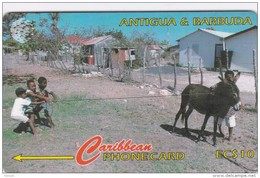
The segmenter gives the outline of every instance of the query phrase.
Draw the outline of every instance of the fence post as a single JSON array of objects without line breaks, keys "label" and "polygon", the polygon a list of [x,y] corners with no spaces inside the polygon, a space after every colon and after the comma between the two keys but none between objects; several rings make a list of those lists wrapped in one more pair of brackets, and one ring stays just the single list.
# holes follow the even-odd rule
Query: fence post
[{"label": "fence post", "polygon": [[145,81],[145,66],[146,56],[147,48],[147,44],[145,47],[143,58],[143,65],[142,76],[143,84]]},{"label": "fence post", "polygon": [[258,89],[257,85],[258,81],[257,75],[257,71],[256,56],[256,51],[254,48],[253,53],[253,65],[254,73],[255,83],[256,97],[255,108],[257,111],[258,107]]},{"label": "fence post", "polygon": [[173,55],[174,65],[174,91],[178,91],[176,89],[177,80],[176,71],[176,60],[175,55]]},{"label": "fence post", "polygon": [[221,59],[218,60],[219,66],[219,70],[221,78],[224,78],[222,67],[222,63]]},{"label": "fence post", "polygon": [[200,58],[199,67],[200,72],[201,76],[201,85],[203,85],[203,74],[202,69],[203,63],[202,65],[203,61],[202,58]]},{"label": "fence post", "polygon": [[228,49],[226,47],[226,70],[229,70],[229,60],[228,53]]},{"label": "fence post", "polygon": [[119,73],[118,79],[119,77],[120,81],[123,81],[124,75],[124,65],[123,63],[123,67],[121,62],[120,59],[120,48],[116,48],[117,52],[118,50],[117,55],[117,65]]},{"label": "fence post", "polygon": [[131,78],[131,74],[132,60],[130,59],[131,53],[129,47],[128,50],[128,59],[129,57],[128,64],[128,73],[129,79],[133,79]]},{"label": "fence post", "polygon": [[111,76],[113,77],[113,60],[112,62],[113,58],[112,51],[113,53],[113,51],[110,47],[108,50],[108,58],[109,64],[109,68],[111,72]]},{"label": "fence post", "polygon": [[158,71],[160,86],[161,89],[162,85],[162,80],[161,73],[161,69],[160,65],[161,61],[160,55],[159,54],[157,58],[156,56],[157,61],[156,59],[157,63],[156,61],[158,67]]},{"label": "fence post", "polygon": [[100,68],[99,64],[100,66],[99,62],[98,53],[97,51],[93,54],[95,54],[95,57],[93,58],[95,58],[98,69],[98,72],[100,72]]},{"label": "fence post", "polygon": [[188,76],[189,84],[191,84],[191,80],[190,67],[190,62],[189,51],[190,51],[188,46],[187,53],[188,67]]},{"label": "fence post", "polygon": [[104,55],[105,51],[103,46],[101,49],[102,63],[103,63],[102,65],[103,71],[103,75],[105,72],[105,53]]}]

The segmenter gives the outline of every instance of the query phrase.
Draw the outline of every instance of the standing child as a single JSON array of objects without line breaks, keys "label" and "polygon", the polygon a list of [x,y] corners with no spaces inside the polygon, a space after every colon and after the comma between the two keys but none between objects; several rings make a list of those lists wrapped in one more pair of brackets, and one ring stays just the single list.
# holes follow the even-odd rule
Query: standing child
[{"label": "standing child", "polygon": [[[219,116],[218,121],[219,130],[221,135],[224,136],[223,132],[222,134],[221,126],[224,119],[225,119],[226,125],[228,128],[229,135],[228,140],[230,141],[232,137],[233,131],[233,129],[236,125],[236,119],[235,112],[236,112],[233,107],[230,107],[229,111],[228,112],[224,118],[220,118]],[[240,73],[239,73],[235,76],[233,71],[228,70],[228,71],[225,72],[225,79],[229,82],[236,82],[238,79],[240,75]]]},{"label": "standing child", "polygon": [[[39,77],[38,82],[38,88],[36,89],[36,93],[40,93],[38,94],[45,98],[48,98],[50,102],[49,94],[50,95],[53,97],[53,102],[56,102],[57,98],[57,97],[54,93],[53,91],[49,90],[46,89],[47,85],[47,79],[44,77]],[[50,106],[49,102],[47,103],[45,103],[41,104],[41,105],[44,110],[44,112],[45,116],[50,124],[50,127],[53,128],[55,126],[50,115]]]},{"label": "standing child", "polygon": [[[20,121],[24,123],[29,123],[29,124],[34,135],[38,133],[37,132],[34,126],[34,114],[32,113],[29,114],[30,120],[25,114],[25,106],[28,106],[32,104],[32,102],[24,98],[26,98],[27,97],[26,92],[27,91],[23,88],[20,87],[15,90],[15,93],[17,97],[15,100],[11,113],[11,118],[15,119],[16,120]],[[33,104],[39,104],[43,102],[41,102],[37,102]]]}]

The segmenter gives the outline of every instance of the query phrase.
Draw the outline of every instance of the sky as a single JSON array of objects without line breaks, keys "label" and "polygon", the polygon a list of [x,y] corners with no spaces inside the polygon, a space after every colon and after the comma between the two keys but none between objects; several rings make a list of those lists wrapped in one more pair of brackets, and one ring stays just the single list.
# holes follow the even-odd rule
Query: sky
[{"label": "sky", "polygon": [[[99,27],[106,30],[113,30],[111,29],[121,30],[129,39],[135,30],[143,33],[148,32],[154,36],[157,41],[169,41],[170,45],[175,45],[178,43],[175,41],[201,28],[213,28],[218,31],[234,33],[247,29],[257,24],[257,15],[255,12],[247,11],[221,11],[209,12],[197,11],[179,12],[175,11],[163,12],[125,12],[72,12],[60,13],[60,20],[58,24],[59,28],[66,28],[68,34],[72,34],[80,28],[86,28],[86,29]],[[26,17],[27,20],[34,20],[36,23],[36,28],[39,23],[41,18],[49,18],[48,13],[29,13]],[[221,23],[210,24],[210,18],[225,18],[228,24],[219,24]],[[157,26],[145,22],[156,22],[152,19],[160,19],[165,20],[168,25],[162,26],[158,24]],[[129,19],[132,18],[135,22],[137,18],[143,19],[143,25],[139,20],[138,26],[130,25]],[[202,24],[193,23],[194,18],[195,19]],[[188,24],[183,24],[181,20],[185,20]],[[230,24],[233,19],[236,24]],[[240,22],[244,22],[241,25]]]}]

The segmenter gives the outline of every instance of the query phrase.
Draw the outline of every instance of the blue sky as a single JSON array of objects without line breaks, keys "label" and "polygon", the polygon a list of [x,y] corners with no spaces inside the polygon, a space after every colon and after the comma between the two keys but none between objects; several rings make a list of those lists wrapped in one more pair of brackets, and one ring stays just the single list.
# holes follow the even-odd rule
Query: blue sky
[{"label": "blue sky", "polygon": [[[130,37],[133,31],[147,32],[148,31],[152,34],[154,34],[154,38],[159,41],[167,40],[173,45],[177,44],[176,40],[191,33],[195,31],[199,28],[208,28],[212,27],[219,31],[234,33],[238,32],[245,29],[249,28],[257,24],[257,17],[256,13],[248,11],[233,11],[211,12],[202,12],[196,11],[192,12],[187,12],[78,12],[74,13],[72,12],[60,13],[60,20],[58,25],[62,28],[67,28],[68,33],[73,33],[77,29],[82,28],[95,28],[100,27],[108,30],[111,29],[116,29],[120,30],[128,37]],[[172,25],[168,26],[140,26],[127,26],[125,25],[119,26],[120,22],[125,18],[128,22],[130,17],[134,19],[139,18],[162,18],[160,19],[168,18],[166,19],[174,18],[175,22],[177,23],[176,26]],[[209,25],[205,23],[203,25],[193,26],[193,19],[198,17],[201,21],[204,17],[208,19],[211,17],[215,18],[222,17],[226,18],[230,21],[231,17],[241,17],[244,21],[246,17],[250,18],[252,24],[247,23],[244,25]],[[48,13],[29,13],[26,17],[26,19],[36,21],[36,24],[38,24],[41,18],[48,18]],[[180,25],[181,18],[186,18],[189,25],[185,26]]]}]

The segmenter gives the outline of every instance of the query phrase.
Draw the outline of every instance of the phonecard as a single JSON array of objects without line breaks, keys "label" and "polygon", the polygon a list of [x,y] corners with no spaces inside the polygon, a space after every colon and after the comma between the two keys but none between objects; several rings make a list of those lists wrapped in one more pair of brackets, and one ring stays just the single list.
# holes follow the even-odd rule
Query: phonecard
[{"label": "phonecard", "polygon": [[[205,173],[217,176],[246,176],[255,177],[258,172],[258,99],[258,85],[257,81],[258,61],[258,30],[257,13],[252,8],[240,10],[232,9],[218,9],[208,10],[209,5],[233,6],[237,3],[194,3],[194,10],[191,3],[3,3],[2,32],[2,95],[2,169],[4,175],[31,173],[153,173]],[[252,3],[244,3],[254,7]]]}]

